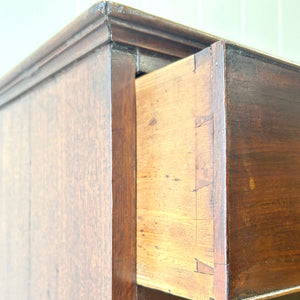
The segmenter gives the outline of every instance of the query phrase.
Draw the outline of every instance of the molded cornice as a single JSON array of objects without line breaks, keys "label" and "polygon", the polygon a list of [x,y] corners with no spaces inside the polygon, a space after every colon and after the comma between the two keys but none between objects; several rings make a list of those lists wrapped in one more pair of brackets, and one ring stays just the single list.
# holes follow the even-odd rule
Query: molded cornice
[{"label": "molded cornice", "polygon": [[0,80],[0,107],[43,80],[94,50],[110,43],[117,46],[119,45],[140,51],[145,51],[148,55],[168,57],[173,60],[187,56],[200,50],[206,47],[218,39],[217,38],[204,33],[142,12],[116,3],[103,1],[94,5],[86,11],[52,38]]}]

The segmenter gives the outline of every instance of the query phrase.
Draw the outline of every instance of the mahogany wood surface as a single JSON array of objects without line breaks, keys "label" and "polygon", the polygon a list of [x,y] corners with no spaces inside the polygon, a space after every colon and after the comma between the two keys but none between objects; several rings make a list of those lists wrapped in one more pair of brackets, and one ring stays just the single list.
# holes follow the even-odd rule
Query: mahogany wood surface
[{"label": "mahogany wood surface", "polygon": [[[111,299],[112,289],[112,210],[112,189],[111,185],[112,171],[112,158],[110,84],[108,72],[110,65],[110,50],[107,46],[89,56],[45,82],[30,92],[31,120],[31,137],[29,141],[31,150],[31,218],[30,299],[91,299],[96,298]],[[22,103],[23,99],[18,99],[18,103]]]},{"label": "mahogany wood surface", "polygon": [[112,169],[113,217],[112,266],[112,276],[113,280],[112,291],[113,295],[112,299],[123,299],[134,300],[136,296],[136,194],[136,114],[135,91],[135,61],[133,55],[126,53],[112,50],[111,73],[112,133]]},{"label": "mahogany wood surface", "polygon": [[228,45],[226,49],[226,83],[227,105],[227,181],[229,244],[229,280],[230,297],[233,298],[264,293],[300,285],[300,118],[300,68],[296,66],[290,67],[262,57],[247,50]]},{"label": "mahogany wood surface", "polygon": [[94,52],[43,82],[20,97],[0,108],[0,133],[2,162],[1,167],[1,234],[0,253],[1,257],[0,298],[11,299],[104,299],[136,299],[135,270],[136,243],[135,166],[135,134],[135,58],[129,53],[112,50],[110,44]]}]

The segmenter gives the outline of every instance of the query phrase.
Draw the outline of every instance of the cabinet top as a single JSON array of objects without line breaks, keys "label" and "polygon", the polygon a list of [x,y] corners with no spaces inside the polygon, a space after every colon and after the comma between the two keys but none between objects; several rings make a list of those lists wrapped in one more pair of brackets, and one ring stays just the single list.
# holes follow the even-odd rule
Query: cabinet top
[{"label": "cabinet top", "polygon": [[109,44],[114,48],[127,52],[133,53],[136,57],[138,69],[140,57],[160,58],[166,61],[173,61],[193,54],[209,46],[221,38],[175,23],[114,2],[102,1],[95,4],[89,9],[83,13],[2,78],[0,80],[0,106],[1,106],[68,65],[84,56],[88,53]]},{"label": "cabinet top", "polygon": [[109,43],[122,46],[127,47],[129,51],[133,49],[141,49],[148,52],[153,55],[161,55],[174,58],[173,59],[185,57],[206,47],[218,40],[218,38],[200,31],[157,17],[123,5],[107,1],[102,1],[95,4],[89,9],[83,13],[17,66],[0,80],[0,96],[6,90],[16,84],[31,76],[36,76],[37,72],[47,65],[52,64],[52,70],[57,71],[65,66],[57,63],[57,56],[68,52],[73,61],[67,60],[68,64],[93,50]]}]

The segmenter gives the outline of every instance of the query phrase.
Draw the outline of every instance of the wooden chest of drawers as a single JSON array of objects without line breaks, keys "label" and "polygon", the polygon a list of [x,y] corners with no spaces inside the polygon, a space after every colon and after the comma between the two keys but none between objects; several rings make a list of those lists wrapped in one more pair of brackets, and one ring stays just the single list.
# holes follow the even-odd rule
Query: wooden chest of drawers
[{"label": "wooden chest of drawers", "polygon": [[110,2],[100,2],[73,22],[0,81],[0,151],[2,159],[0,170],[0,299],[210,299],[222,300],[247,298],[264,299],[297,292],[300,284],[300,110],[299,67],[249,50],[195,30]]}]

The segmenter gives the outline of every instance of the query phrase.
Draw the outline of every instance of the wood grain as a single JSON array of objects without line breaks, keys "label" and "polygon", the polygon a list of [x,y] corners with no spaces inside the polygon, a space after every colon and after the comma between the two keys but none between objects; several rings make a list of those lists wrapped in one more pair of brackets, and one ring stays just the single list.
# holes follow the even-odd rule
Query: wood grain
[{"label": "wood grain", "polygon": [[113,238],[112,245],[113,249],[112,264],[112,275],[113,279],[112,294],[112,299],[116,300],[121,299],[132,300],[136,299],[136,201],[136,112],[135,89],[135,59],[131,54],[112,50],[111,70],[112,106],[112,177],[113,199]]},{"label": "wood grain", "polygon": [[136,81],[137,105],[137,258],[137,280],[138,284],[157,289],[180,296],[195,299],[207,299],[213,296],[214,263],[213,240],[213,213],[211,200],[212,194],[213,166],[212,167],[213,127],[212,108],[210,100],[210,73],[211,67],[210,48],[198,54],[139,78]]},{"label": "wood grain", "polygon": [[[193,299],[212,297],[216,299],[239,299],[247,297],[262,299],[273,297],[282,293],[298,291],[300,274],[300,200],[300,158],[300,128],[299,67],[286,64],[240,47],[218,42],[209,49],[137,79],[137,179],[138,221],[137,280],[141,285]],[[191,233],[193,208],[196,212],[196,237],[204,246],[208,232],[213,238],[210,252],[212,257],[207,264],[206,257]],[[213,279],[211,292],[206,290],[189,276],[190,256],[195,258],[197,272],[205,273],[205,287],[210,287],[207,278]],[[196,200],[192,201],[188,194],[193,180],[195,185]],[[205,224],[199,223],[199,213],[207,218]],[[209,187],[208,194],[201,194],[203,187]],[[202,112],[208,103],[210,108],[206,113]],[[193,162],[187,153],[196,158]]]},{"label": "wood grain", "polygon": [[31,91],[31,156],[31,282],[30,299],[112,299],[112,189],[111,184],[112,174],[111,111],[111,96],[109,70],[110,66],[110,47],[104,47],[51,78]]},{"label": "wood grain", "polygon": [[230,298],[237,298],[255,295],[300,285],[300,140],[300,124],[299,120],[300,110],[300,68],[296,66],[291,67],[263,57],[247,50],[228,45],[226,49],[226,73],[228,108],[227,116],[228,174],[228,200],[229,242]]},{"label": "wood grain", "polygon": [[0,298],[9,300],[18,299],[27,299],[28,295],[30,268],[29,264],[30,256],[30,149],[29,145],[30,127],[29,100],[27,96],[22,98],[20,103],[15,102],[5,106],[0,109],[0,153],[1,157],[0,170]]}]

